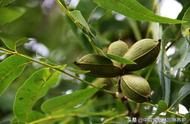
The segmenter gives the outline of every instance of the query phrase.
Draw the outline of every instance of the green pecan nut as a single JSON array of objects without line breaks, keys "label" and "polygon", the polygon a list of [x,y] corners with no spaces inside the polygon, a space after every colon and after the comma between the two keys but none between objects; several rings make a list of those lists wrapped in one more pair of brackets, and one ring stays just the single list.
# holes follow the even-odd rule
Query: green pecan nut
[{"label": "green pecan nut", "polygon": [[139,76],[133,75],[125,75],[123,76],[122,77],[121,86],[122,94],[128,98],[132,100],[140,103],[148,101],[150,97],[151,91],[151,89],[148,82],[143,78]]}]

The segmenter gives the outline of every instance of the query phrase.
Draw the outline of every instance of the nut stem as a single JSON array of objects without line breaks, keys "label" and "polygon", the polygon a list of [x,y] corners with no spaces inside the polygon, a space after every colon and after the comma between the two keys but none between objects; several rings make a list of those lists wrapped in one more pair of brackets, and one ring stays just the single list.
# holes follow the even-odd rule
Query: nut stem
[{"label": "nut stem", "polygon": [[132,112],[132,110],[129,104],[127,97],[123,96],[121,88],[121,76],[119,76],[118,79],[118,91],[119,95],[118,95],[122,102],[123,103],[124,103],[128,111],[128,113],[130,116],[133,115]]}]

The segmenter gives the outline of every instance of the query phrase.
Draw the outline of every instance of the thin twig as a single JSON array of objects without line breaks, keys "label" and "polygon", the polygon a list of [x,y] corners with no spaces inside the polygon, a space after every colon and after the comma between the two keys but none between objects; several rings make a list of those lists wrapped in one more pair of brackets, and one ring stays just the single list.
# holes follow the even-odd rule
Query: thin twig
[{"label": "thin twig", "polygon": [[120,114],[119,114],[115,116],[109,118],[105,120],[104,121],[102,124],[105,124],[113,120],[119,118],[124,117],[128,114],[125,112]]},{"label": "thin twig", "polygon": [[31,61],[39,64],[50,68],[54,70],[56,70],[65,74],[84,83],[85,83],[97,89],[102,90],[102,91],[112,95],[115,95],[116,93],[109,90],[108,90],[101,88],[98,87],[87,81],[83,80],[78,77],[68,73],[68,72],[65,71],[61,69],[56,66],[46,63],[45,62],[34,59],[26,55],[20,53],[16,51],[12,51],[7,49],[1,48],[0,49],[1,50],[7,52],[7,53],[23,57]]}]

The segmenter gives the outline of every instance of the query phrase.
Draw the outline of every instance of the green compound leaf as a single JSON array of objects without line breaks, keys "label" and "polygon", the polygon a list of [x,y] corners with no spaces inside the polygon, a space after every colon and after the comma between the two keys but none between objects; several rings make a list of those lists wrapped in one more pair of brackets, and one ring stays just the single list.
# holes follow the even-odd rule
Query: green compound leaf
[{"label": "green compound leaf", "polygon": [[11,83],[12,82],[18,77],[21,75],[25,67],[25,65],[28,61],[28,60],[22,57],[13,55],[14,56],[11,56],[7,58],[2,62],[0,64],[0,95],[6,90]]},{"label": "green compound leaf", "polygon": [[5,25],[3,24],[9,23],[17,19],[22,16],[25,12],[25,9],[23,8],[18,7],[12,8],[8,8],[2,7],[4,8],[0,8],[0,25]]},{"label": "green compound leaf", "polygon": [[51,69],[46,68],[44,68],[37,71],[30,76],[19,89],[16,94],[16,95],[13,108],[14,114],[18,119],[18,120],[26,122],[30,119],[31,112],[33,111],[32,109],[35,103],[41,98],[46,95],[46,94],[50,88],[56,85],[60,78],[60,72],[54,71],[53,73]]},{"label": "green compound leaf", "polygon": [[145,7],[140,4],[140,3],[135,0],[94,0],[95,3],[99,6],[103,8],[115,11],[120,13],[124,15],[134,19],[137,20],[150,21],[162,23],[167,23],[171,24],[184,23],[185,21],[180,20],[172,19],[165,17],[161,17],[163,16],[156,15],[151,11]]},{"label": "green compound leaf", "polygon": [[97,92],[97,89],[93,88],[85,88],[87,89],[78,90],[72,93],[67,95],[59,96],[55,97],[44,102],[41,107],[43,112],[48,113],[56,113],[60,111],[68,111],[68,110],[70,111],[75,107],[78,105],[81,105],[83,103],[93,95]]}]

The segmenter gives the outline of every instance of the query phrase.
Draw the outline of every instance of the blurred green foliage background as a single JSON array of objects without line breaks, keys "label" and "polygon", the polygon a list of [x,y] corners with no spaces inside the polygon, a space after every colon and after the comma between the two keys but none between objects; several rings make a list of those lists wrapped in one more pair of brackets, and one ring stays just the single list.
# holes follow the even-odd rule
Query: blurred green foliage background
[{"label": "blurred green foliage background", "polygon": [[[18,37],[29,37],[28,42],[23,46],[19,46],[17,49],[23,53],[33,57],[50,63],[54,63],[62,65],[67,63],[68,69],[76,68],[73,62],[85,54],[93,52],[92,48],[89,43],[83,32],[75,26],[71,20],[62,12],[54,0],[13,0],[9,0],[11,4],[5,6],[12,7],[16,6],[23,7],[27,10],[22,16],[13,22],[0,26],[0,32],[5,32],[8,34]],[[99,7],[90,0],[79,0],[77,6],[68,5],[70,10],[76,9],[81,11],[82,14],[89,24],[92,31],[96,32],[97,41],[96,42],[97,46],[105,51],[110,43],[119,39],[125,41],[129,46],[138,40],[145,38],[155,38],[154,35],[158,35],[159,33],[151,27],[154,23],[133,20],[127,17],[124,17],[118,13],[103,9]],[[188,44],[182,37],[180,33],[180,25],[163,25],[163,31],[167,33],[165,44],[168,51],[175,48],[175,52],[171,55],[167,56],[166,63],[169,63],[170,66],[165,73],[171,81],[171,103],[177,98],[177,94],[182,86],[190,81],[190,76],[189,59],[183,59],[184,52],[188,58],[190,55]],[[9,120],[12,115],[12,107],[15,93],[18,88],[35,70],[41,66],[37,64],[32,64],[26,68],[23,75],[18,78],[14,82],[2,96],[0,96],[0,120],[2,120],[1,124],[6,124],[7,120]],[[110,96],[101,92],[97,99],[92,100],[87,104],[89,105],[88,109],[96,109],[92,111],[113,110],[115,111],[110,113],[114,114],[116,110],[116,114],[125,111],[125,106],[119,101]],[[63,74],[59,86],[52,89],[50,91],[45,98],[41,99],[37,104],[35,109],[39,109],[38,103],[39,104],[46,99],[55,96],[72,92],[75,90],[87,87],[87,85],[82,83]],[[148,80],[154,93],[152,97],[152,103],[155,104],[162,98],[160,82],[157,65],[153,65],[135,73],[144,77],[149,73],[149,77]],[[155,0],[137,0],[142,4],[153,11],[157,11],[156,8],[160,4]],[[182,11],[179,14],[178,19],[182,19],[185,12],[190,5],[189,0],[177,0],[183,7]],[[152,108],[143,104],[141,114],[146,117],[152,113]],[[93,122],[100,122],[101,118],[91,117],[84,117],[83,119],[84,123]],[[190,107],[190,95],[189,95],[181,102],[189,111]],[[96,78],[83,75],[84,74],[76,75],[88,81],[94,81]],[[77,118],[71,119],[70,123],[77,123]],[[171,68],[177,65],[180,65],[173,71]],[[114,81],[110,84],[116,87],[116,83]],[[180,61],[186,61],[187,63],[183,63],[179,64]],[[71,70],[67,72],[74,74]],[[132,102],[130,106],[134,106]],[[2,41],[0,45],[3,46]]]}]

